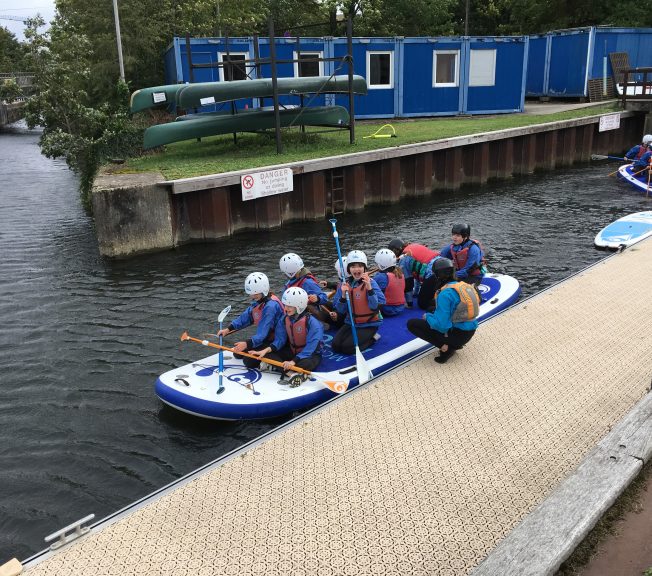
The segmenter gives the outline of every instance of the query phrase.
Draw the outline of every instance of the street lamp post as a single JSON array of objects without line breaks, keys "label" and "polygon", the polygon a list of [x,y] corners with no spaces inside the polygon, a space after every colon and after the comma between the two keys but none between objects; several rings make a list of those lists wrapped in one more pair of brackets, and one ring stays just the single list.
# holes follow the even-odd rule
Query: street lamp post
[{"label": "street lamp post", "polygon": [[120,77],[122,81],[125,81],[123,58],[122,49],[120,28],[119,19],[117,0],[113,0],[114,17],[116,32],[116,37],[118,54],[120,73]]}]

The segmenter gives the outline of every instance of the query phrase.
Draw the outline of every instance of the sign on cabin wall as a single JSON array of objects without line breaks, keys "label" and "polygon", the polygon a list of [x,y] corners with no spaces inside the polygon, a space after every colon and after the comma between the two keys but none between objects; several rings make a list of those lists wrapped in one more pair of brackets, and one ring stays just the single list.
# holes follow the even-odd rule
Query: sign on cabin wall
[{"label": "sign on cabin wall", "polygon": [[293,181],[292,170],[288,168],[277,169],[247,174],[241,176],[242,199],[245,201],[283,193],[293,191]]},{"label": "sign on cabin wall", "polygon": [[604,115],[600,117],[599,124],[599,132],[617,129],[620,127],[620,113],[616,113],[614,114]]}]

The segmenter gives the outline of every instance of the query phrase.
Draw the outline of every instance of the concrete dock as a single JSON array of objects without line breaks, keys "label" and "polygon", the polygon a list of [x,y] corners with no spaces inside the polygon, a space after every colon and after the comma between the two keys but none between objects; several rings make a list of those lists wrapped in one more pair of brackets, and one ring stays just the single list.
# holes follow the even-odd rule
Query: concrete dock
[{"label": "concrete dock", "polygon": [[274,433],[218,461],[102,523],[63,550],[34,557],[23,569],[27,574],[56,576],[269,574],[344,575],[413,574],[460,575],[552,574],[652,455],[652,297],[652,237],[593,266],[482,324],[474,339],[445,365],[434,364],[432,352],[289,423]]}]

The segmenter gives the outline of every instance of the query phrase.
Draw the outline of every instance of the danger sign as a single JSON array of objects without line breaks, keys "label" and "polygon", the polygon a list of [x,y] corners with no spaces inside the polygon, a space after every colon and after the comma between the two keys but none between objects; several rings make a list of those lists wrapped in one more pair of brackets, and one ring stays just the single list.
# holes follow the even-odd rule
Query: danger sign
[{"label": "danger sign", "polygon": [[242,175],[241,177],[242,197],[243,201],[274,195],[291,191],[293,190],[293,183],[292,170],[288,168],[280,168],[266,171]]}]

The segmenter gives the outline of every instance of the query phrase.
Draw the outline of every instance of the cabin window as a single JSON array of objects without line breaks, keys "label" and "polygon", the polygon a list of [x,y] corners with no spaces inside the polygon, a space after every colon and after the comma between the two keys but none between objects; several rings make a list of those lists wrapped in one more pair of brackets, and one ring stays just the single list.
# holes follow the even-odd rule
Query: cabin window
[{"label": "cabin window", "polygon": [[489,50],[485,49],[481,50],[475,50],[471,49],[470,54],[469,86],[495,86],[496,50],[494,49]]},{"label": "cabin window", "polygon": [[388,88],[393,88],[393,53],[389,51],[387,52],[367,52],[367,81],[369,89]]},{"label": "cabin window", "polygon": [[231,53],[228,55],[223,53],[220,58],[224,65],[220,70],[220,79],[225,81],[238,80],[244,80],[248,79],[247,72],[247,66],[245,63],[249,54],[245,53]]},{"label": "cabin window", "polygon": [[447,50],[443,51],[433,51],[433,87],[457,87],[459,83],[459,50]]},{"label": "cabin window", "polygon": [[322,52],[299,52],[298,57],[296,50],[294,53],[294,60],[300,60],[294,63],[294,77],[310,77],[323,76],[323,63],[319,59],[323,57]]}]

